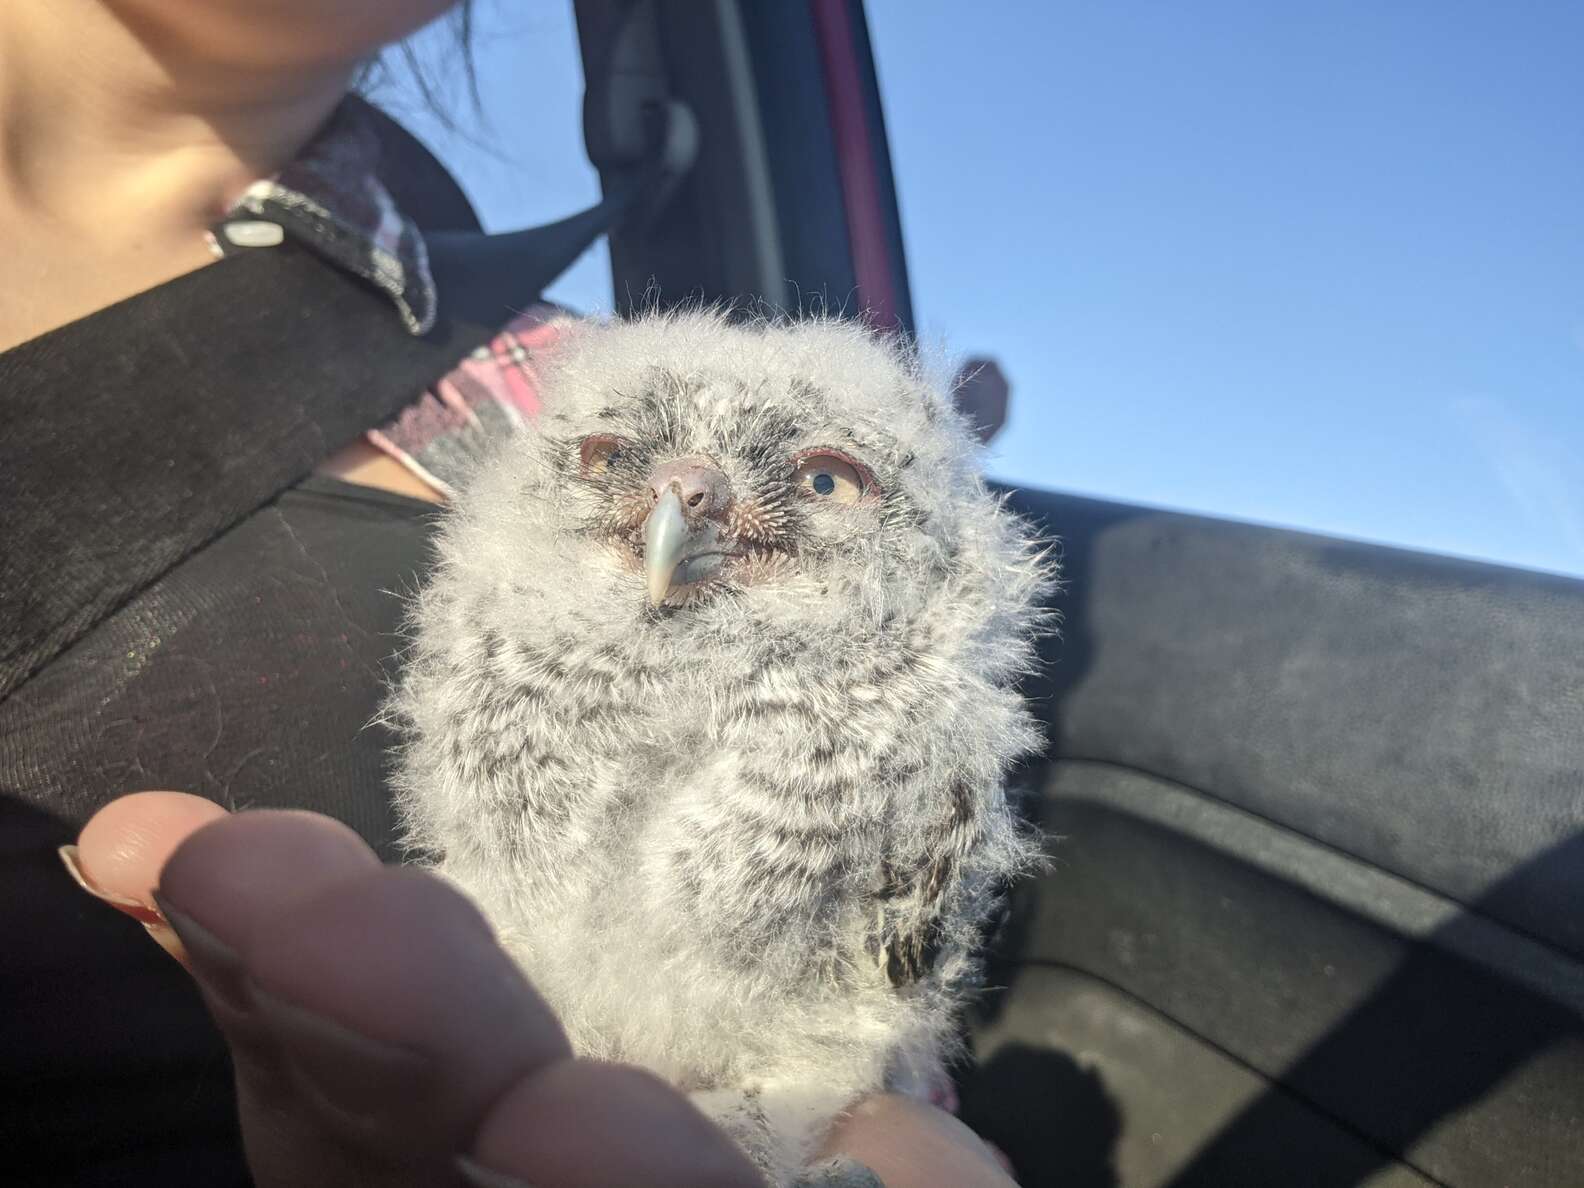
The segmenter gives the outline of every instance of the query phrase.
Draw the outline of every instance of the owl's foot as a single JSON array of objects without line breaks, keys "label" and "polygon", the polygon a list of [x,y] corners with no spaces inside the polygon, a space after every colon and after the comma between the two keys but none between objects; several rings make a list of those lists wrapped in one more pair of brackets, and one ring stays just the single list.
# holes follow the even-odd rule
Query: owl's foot
[{"label": "owl's foot", "polygon": [[794,1182],[791,1188],[886,1188],[879,1176],[865,1165],[844,1155],[807,1167]]},{"label": "owl's foot", "polygon": [[739,1144],[772,1188],[885,1188],[881,1179],[867,1167],[850,1157],[840,1156],[804,1166],[804,1161],[817,1146],[818,1137],[852,1093],[831,1095],[827,1089],[811,1089],[801,1085],[760,1085],[749,1088],[698,1091],[690,1095],[694,1103]]}]

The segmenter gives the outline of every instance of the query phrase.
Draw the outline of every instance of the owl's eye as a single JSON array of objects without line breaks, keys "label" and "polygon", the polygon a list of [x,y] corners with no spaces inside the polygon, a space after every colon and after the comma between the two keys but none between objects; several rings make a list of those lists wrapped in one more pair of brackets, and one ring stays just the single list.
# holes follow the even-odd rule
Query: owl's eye
[{"label": "owl's eye", "polygon": [[626,443],[614,435],[597,434],[584,438],[580,448],[580,468],[583,475],[589,477],[604,474],[620,457]]},{"label": "owl's eye", "polygon": [[838,454],[821,451],[802,455],[797,459],[793,476],[793,485],[814,498],[845,504],[855,504],[875,487],[873,481],[865,469],[853,461]]}]

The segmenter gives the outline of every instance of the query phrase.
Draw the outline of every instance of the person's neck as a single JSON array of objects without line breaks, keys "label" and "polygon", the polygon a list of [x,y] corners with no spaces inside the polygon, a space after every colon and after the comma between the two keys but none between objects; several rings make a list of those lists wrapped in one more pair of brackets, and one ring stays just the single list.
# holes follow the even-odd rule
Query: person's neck
[{"label": "person's neck", "polygon": [[[154,29],[139,29],[124,13],[142,6],[105,0],[0,0],[0,245],[0,351],[213,262],[205,232],[249,183],[277,172],[304,146],[343,98],[355,61],[323,61],[309,66],[280,54],[275,68],[223,66]],[[201,23],[206,3],[186,1],[179,15]]]},{"label": "person's neck", "polygon": [[79,236],[124,242],[131,228],[140,239],[157,240],[200,234],[249,182],[282,169],[324,122],[346,92],[351,62],[243,71],[217,68],[119,17],[100,0],[0,4],[0,239],[6,225],[50,224]]}]

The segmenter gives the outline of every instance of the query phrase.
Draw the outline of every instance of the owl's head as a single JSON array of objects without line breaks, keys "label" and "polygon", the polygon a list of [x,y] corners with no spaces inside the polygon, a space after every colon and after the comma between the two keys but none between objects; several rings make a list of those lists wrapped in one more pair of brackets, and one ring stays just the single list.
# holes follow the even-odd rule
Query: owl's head
[{"label": "owl's head", "polygon": [[521,436],[462,499],[452,553],[486,550],[500,578],[543,612],[640,632],[727,639],[754,632],[788,638],[873,636],[933,613],[971,631],[1016,628],[1027,619],[1050,574],[1022,527],[985,488],[977,470],[977,443],[941,387],[932,384],[908,352],[857,325],[833,320],[734,324],[713,312],[693,311],[604,324],[570,323],[543,376],[544,411],[536,431]]}]

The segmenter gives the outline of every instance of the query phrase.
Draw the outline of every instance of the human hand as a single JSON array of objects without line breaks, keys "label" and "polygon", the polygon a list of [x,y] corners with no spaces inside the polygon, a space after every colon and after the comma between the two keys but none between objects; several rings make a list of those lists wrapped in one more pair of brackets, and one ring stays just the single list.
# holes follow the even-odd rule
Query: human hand
[{"label": "human hand", "polygon": [[233,1054],[245,1151],[258,1188],[358,1185],[398,1188],[465,1183],[457,1156],[472,1160],[474,1183],[561,1188],[609,1188],[613,1185],[761,1188],[761,1178],[745,1157],[682,1096],[646,1071],[572,1058],[560,1026],[467,901],[439,880],[415,870],[383,867],[359,837],[330,818],[302,812],[227,813],[209,801],[177,793],[141,793],[112,802],[84,827],[75,858],[89,888],[145,923],[154,938],[188,966]]},{"label": "human hand", "polygon": [[[230,814],[208,800],[179,793],[146,792],[113,801],[88,822],[70,859],[86,889],[143,922],[152,936],[191,971],[233,1054],[242,1127],[250,1167],[259,1188],[325,1184],[399,1188],[471,1182],[487,1186],[762,1188],[762,1179],[734,1144],[674,1089],[640,1069],[573,1058],[559,1025],[468,901],[442,882],[417,870],[384,867],[351,829],[307,811]],[[835,1128],[824,1154],[848,1154],[874,1167],[890,1188],[989,1188],[1011,1184],[967,1128],[933,1107],[885,1095],[863,1105]]]}]

